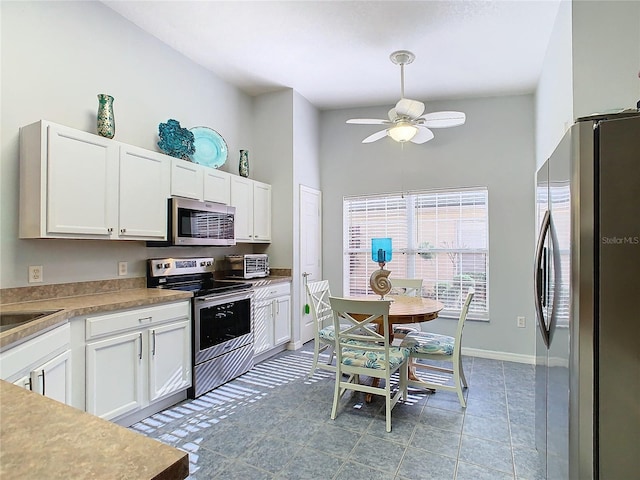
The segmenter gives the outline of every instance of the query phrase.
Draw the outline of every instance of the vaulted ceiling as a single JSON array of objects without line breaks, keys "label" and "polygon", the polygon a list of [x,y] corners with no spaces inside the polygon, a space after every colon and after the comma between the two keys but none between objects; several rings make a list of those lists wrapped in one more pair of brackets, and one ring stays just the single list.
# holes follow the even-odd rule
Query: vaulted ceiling
[{"label": "vaulted ceiling", "polygon": [[390,61],[389,55],[396,50],[411,50],[416,56],[415,61],[405,67],[405,96],[423,101],[527,93],[533,92],[538,80],[558,9],[560,0],[466,1],[368,1],[119,1],[103,0],[106,5],[155,37],[250,95],[291,87],[320,109],[393,104],[400,98],[400,68]]}]

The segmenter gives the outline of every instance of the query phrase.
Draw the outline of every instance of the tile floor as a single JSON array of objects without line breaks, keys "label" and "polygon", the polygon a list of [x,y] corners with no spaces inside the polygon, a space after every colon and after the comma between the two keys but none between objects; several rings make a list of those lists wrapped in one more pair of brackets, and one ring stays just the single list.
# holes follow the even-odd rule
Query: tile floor
[{"label": "tile floor", "polygon": [[303,350],[283,352],[257,365],[244,375],[195,400],[187,400],[131,426],[133,430],[188,452],[190,456],[190,480],[214,479],[415,480],[431,479],[484,480],[536,480],[541,478],[534,446],[534,371],[532,365],[465,357],[464,363],[469,385],[466,410],[460,407],[455,393],[440,391],[434,394],[411,390],[407,403],[398,403],[392,412],[392,433],[385,433],[384,398],[375,396],[371,404],[364,403],[364,393],[346,393],[336,419],[330,420],[334,381],[332,373],[320,371],[307,380],[312,357],[308,343]]}]

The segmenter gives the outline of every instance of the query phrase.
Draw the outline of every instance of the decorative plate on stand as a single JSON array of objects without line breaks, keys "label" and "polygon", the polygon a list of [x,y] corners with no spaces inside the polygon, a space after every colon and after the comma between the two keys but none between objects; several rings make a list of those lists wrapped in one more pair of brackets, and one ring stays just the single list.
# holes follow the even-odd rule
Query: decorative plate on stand
[{"label": "decorative plate on stand", "polygon": [[190,129],[194,136],[195,153],[190,156],[193,162],[206,166],[214,168],[218,168],[225,164],[228,154],[228,150],[226,142],[220,134],[214,130],[208,127],[198,126]]}]

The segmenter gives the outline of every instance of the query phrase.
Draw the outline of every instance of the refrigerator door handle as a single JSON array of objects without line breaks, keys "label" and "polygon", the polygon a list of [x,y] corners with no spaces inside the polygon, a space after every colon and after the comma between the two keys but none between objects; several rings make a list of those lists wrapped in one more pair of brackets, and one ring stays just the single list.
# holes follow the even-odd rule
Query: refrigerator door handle
[{"label": "refrigerator door handle", "polygon": [[547,272],[545,240],[549,232],[550,222],[550,213],[547,209],[543,219],[536,249],[535,266],[535,279],[534,283],[535,293],[535,306],[538,319],[538,323],[543,340],[548,349],[549,346],[549,330],[546,323],[543,310],[543,304],[546,304],[546,278]]}]

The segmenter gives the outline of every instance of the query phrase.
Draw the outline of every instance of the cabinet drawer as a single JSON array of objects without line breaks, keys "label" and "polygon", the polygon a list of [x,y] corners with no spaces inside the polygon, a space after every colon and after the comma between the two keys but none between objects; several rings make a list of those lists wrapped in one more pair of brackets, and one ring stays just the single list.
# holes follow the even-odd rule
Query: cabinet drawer
[{"label": "cabinet drawer", "polygon": [[118,312],[104,315],[89,317],[86,320],[86,338],[87,340],[131,329],[138,329],[172,320],[190,318],[190,301],[175,303]]},{"label": "cabinet drawer", "polygon": [[281,283],[275,283],[264,287],[254,288],[254,301],[258,302],[263,300],[270,299],[286,295],[290,295],[290,283],[286,282]]}]

